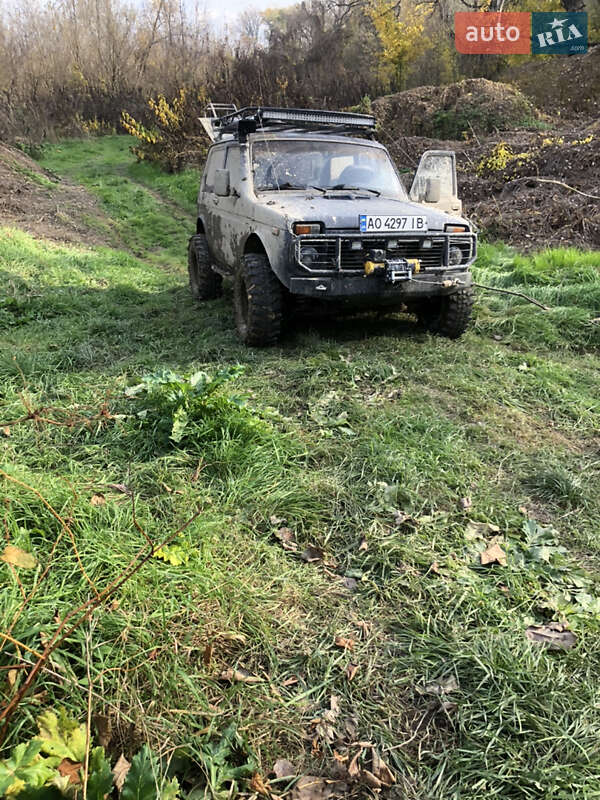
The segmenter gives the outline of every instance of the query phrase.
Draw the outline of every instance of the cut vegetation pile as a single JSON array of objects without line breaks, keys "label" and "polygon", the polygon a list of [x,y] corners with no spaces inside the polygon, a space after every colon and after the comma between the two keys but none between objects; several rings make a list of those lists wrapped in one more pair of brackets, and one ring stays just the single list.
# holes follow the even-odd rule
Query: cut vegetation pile
[{"label": "cut vegetation pile", "polygon": [[416,136],[449,139],[460,139],[463,135],[485,134],[498,130],[510,129],[530,122],[537,118],[537,113],[529,100],[517,89],[510,85],[483,79],[469,79],[446,86],[424,86],[380,98],[373,103],[373,111],[381,128],[392,138],[400,136]]},{"label": "cut vegetation pile", "polygon": [[[363,316],[305,323],[271,351],[246,350],[236,338],[229,297],[194,308],[186,284],[185,241],[194,224],[195,171],[169,176],[132,161],[126,136],[48,147],[43,166],[87,187],[126,249],[58,245],[7,227],[0,232],[0,273],[5,292],[0,309],[0,458],[4,547],[0,572],[1,619],[15,622],[0,652],[0,707],[12,700],[64,617],[80,603],[95,603],[95,613],[54,650],[12,718],[1,758],[39,732],[38,745],[48,748],[49,713],[63,707],[84,729],[70,727],[69,740],[84,738],[90,703],[92,745],[104,745],[111,768],[123,752],[129,761],[146,741],[160,761],[146,760],[152,798],[178,796],[229,797],[240,791],[296,799],[379,796],[410,800],[594,797],[600,789],[598,678],[600,670],[600,511],[598,361],[600,281],[593,254],[563,249],[529,257],[483,244],[478,279],[527,293],[552,308],[545,313],[514,297],[479,293],[474,327],[458,344],[418,332],[411,318]],[[140,551],[150,557],[137,573],[96,601]],[[82,750],[60,743],[70,754],[60,768],[80,780]],[[96,752],[90,764],[111,786],[110,767]],[[163,774],[169,774],[162,794],[151,791]],[[23,600],[41,579],[34,602]]]},{"label": "cut vegetation pile", "polygon": [[420,155],[426,149],[451,149],[457,152],[459,195],[463,201],[465,215],[478,225],[481,233],[490,240],[499,240],[527,250],[548,246],[574,246],[598,248],[600,244],[600,126],[597,120],[546,126],[544,130],[508,130],[484,137],[480,136],[454,141],[405,136],[389,139],[383,130],[381,139],[388,147],[409,186]]}]

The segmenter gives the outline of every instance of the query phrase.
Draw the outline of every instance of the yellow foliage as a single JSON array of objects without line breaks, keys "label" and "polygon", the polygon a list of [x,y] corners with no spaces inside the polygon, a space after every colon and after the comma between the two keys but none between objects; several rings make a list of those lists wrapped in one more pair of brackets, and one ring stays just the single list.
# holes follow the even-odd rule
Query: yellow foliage
[{"label": "yellow foliage", "polygon": [[515,154],[505,142],[499,142],[493,149],[488,157],[481,159],[476,168],[477,174],[482,176],[491,173],[504,171],[510,164],[520,165],[531,158],[533,154],[525,152]]},{"label": "yellow foliage", "polygon": [[126,111],[122,111],[121,123],[126,132],[137,139],[139,144],[131,149],[140,161],[146,160],[160,163],[170,171],[180,170],[185,161],[195,156],[200,158],[206,148],[205,136],[197,130],[197,119],[200,109],[206,105],[206,97],[201,91],[193,95],[185,88],[181,88],[170,103],[163,94],[147,101],[153,117],[153,127],[148,129],[142,122],[135,119]]},{"label": "yellow foliage", "polygon": [[372,20],[382,46],[382,54],[383,66],[394,71],[400,83],[402,82],[406,64],[410,57],[427,46],[428,40],[425,34],[425,22],[432,12],[432,8],[429,4],[419,3],[412,7],[403,3],[399,10],[394,0],[370,0],[368,12]]}]

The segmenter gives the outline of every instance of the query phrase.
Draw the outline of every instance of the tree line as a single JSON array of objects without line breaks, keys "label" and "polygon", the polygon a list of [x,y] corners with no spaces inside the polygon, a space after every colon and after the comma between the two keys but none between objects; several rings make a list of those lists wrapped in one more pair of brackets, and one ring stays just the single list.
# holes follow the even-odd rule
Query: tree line
[{"label": "tree line", "polygon": [[[443,84],[465,77],[498,77],[507,61],[501,57],[459,56],[453,45],[453,16],[459,10],[577,10],[585,0],[343,0],[307,0],[280,10],[244,12],[226,31],[217,31],[199,6],[180,0],[142,0],[133,4],[125,0],[32,0],[0,0],[0,139],[39,141],[52,136],[117,129],[124,109],[143,122],[153,121],[147,100],[153,96],[175,97],[183,87],[199,97],[242,104],[348,107],[415,85]],[[599,17],[599,0],[586,0],[594,19]]]}]

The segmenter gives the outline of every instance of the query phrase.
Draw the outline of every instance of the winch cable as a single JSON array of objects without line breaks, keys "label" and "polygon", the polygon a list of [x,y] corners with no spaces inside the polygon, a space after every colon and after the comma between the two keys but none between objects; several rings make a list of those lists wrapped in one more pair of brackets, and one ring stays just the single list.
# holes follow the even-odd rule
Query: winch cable
[{"label": "winch cable", "polygon": [[[470,285],[488,291],[519,297],[536,306],[545,311],[552,310],[548,307],[521,292],[494,287],[487,286],[473,281]],[[441,281],[427,281],[412,277],[409,279],[413,282],[417,282],[430,285],[440,286],[448,288],[468,285],[456,279]]]}]

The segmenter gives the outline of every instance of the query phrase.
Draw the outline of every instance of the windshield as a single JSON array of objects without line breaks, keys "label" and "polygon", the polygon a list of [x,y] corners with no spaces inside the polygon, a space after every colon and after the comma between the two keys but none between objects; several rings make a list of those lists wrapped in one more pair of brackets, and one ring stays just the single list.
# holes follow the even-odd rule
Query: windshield
[{"label": "windshield", "polygon": [[272,139],[254,143],[252,150],[252,165],[255,191],[270,191],[313,188],[323,190],[346,189],[360,189],[391,197],[406,199],[406,193],[385,150],[367,145],[311,140],[296,141]]}]

